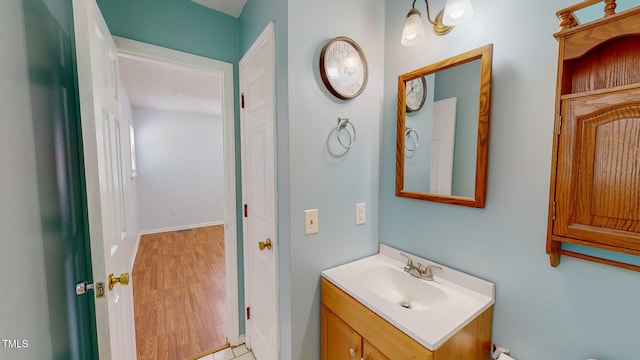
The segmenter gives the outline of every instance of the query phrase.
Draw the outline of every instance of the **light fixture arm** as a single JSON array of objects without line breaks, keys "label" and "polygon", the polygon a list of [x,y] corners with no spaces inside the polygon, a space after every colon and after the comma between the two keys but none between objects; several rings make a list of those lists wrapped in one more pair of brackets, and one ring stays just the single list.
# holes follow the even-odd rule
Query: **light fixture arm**
[{"label": "light fixture arm", "polygon": [[[430,8],[428,0],[425,0],[427,21],[432,25],[434,33],[439,36],[447,34],[457,25],[468,21],[473,14],[473,9],[471,4],[471,0],[446,0],[444,9],[438,12],[433,21],[430,15]],[[420,11],[415,8],[416,0],[413,0],[411,9],[407,14],[401,40],[401,44],[408,47],[415,46],[425,40],[424,26]]]},{"label": "light fixture arm", "polygon": [[[433,25],[437,25],[437,23],[432,20],[431,21],[429,5],[428,0],[425,0],[426,7],[426,11],[427,15],[426,17],[429,23]],[[412,8],[416,8],[415,7],[416,0],[413,0]]]},{"label": "light fixture arm", "polygon": [[[441,36],[449,33],[455,27],[449,26],[443,24],[443,20],[444,9],[439,12],[436,16],[435,20],[432,20],[430,14],[430,7],[428,1],[429,0],[425,0],[426,10],[426,17],[429,23],[433,26],[433,30],[435,34]],[[413,0],[412,7],[414,10],[416,1],[417,0]]]}]

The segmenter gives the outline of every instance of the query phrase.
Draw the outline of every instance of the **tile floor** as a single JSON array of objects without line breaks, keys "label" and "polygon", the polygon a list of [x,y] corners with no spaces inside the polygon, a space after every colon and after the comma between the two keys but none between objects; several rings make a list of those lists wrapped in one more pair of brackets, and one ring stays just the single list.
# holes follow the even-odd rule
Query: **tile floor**
[{"label": "tile floor", "polygon": [[212,354],[207,355],[198,359],[199,360],[256,360],[252,352],[246,348],[244,344],[239,346],[231,348],[227,348]]}]

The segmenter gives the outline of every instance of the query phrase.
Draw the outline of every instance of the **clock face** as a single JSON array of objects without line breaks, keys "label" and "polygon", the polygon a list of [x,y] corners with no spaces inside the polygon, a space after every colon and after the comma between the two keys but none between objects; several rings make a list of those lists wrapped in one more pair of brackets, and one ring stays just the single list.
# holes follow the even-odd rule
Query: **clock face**
[{"label": "clock face", "polygon": [[359,95],[364,89],[367,82],[368,72],[366,58],[360,47],[352,39],[345,37],[337,37],[332,40],[323,47],[320,57],[320,71],[323,82],[329,91],[335,96],[341,99],[351,99]]},{"label": "clock face", "polygon": [[413,112],[421,109],[424,104],[426,97],[426,93],[427,91],[425,78],[421,76],[421,78],[410,80],[406,82],[406,112]]}]

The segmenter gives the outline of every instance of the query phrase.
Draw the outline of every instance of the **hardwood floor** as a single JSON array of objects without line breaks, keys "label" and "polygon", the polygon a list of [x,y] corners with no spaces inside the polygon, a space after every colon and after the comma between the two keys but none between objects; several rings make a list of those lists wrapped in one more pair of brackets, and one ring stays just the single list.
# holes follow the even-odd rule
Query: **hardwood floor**
[{"label": "hardwood floor", "polygon": [[136,327],[136,340],[138,360],[152,359],[183,360],[226,344],[226,324],[224,256],[224,236],[223,225],[219,225],[183,231],[142,235],[134,265],[132,278]]}]

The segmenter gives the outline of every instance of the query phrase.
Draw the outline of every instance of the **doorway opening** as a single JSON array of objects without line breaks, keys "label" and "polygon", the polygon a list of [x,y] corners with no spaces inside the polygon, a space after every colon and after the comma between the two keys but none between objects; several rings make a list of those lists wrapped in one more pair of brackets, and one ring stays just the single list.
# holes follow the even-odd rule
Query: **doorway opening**
[{"label": "doorway opening", "polygon": [[[216,349],[225,344],[236,345],[240,343],[238,310],[237,269],[237,242],[235,173],[235,149],[233,95],[233,68],[230,64],[122,38],[113,37],[119,52],[121,78],[132,102],[133,127],[136,135],[137,179],[139,225],[142,233],[132,254],[136,331],[139,353],[152,336],[148,326],[150,321],[166,326],[163,332],[173,327],[186,329],[167,337],[174,347],[200,349],[190,354],[180,353],[179,357],[188,357]],[[172,317],[169,307],[188,308],[205,304],[203,309],[189,309],[196,315],[208,312],[215,321],[201,319]],[[139,305],[136,292],[139,281],[141,297],[144,291],[154,291],[150,285],[157,286],[157,296],[164,295],[164,301],[151,305]],[[144,168],[155,161],[174,161],[169,168]],[[225,340],[222,345],[197,340],[198,336]],[[165,255],[172,252],[181,254],[170,259],[151,255],[155,252]],[[154,187],[154,180],[165,178],[165,185]],[[146,267],[150,268],[145,275],[135,278],[138,271]],[[159,93],[153,98],[149,96],[149,89]],[[200,279],[215,275],[218,279]],[[156,258],[152,263],[142,258]],[[198,192],[199,185],[207,191]],[[155,344],[163,348],[169,344]],[[184,126],[171,126],[177,122]],[[142,130],[139,126],[152,126]],[[149,319],[156,312],[157,318]]]},{"label": "doorway opening", "polygon": [[174,359],[189,359],[227,347],[225,278],[224,273],[224,241],[223,224],[189,229],[142,235],[132,275],[136,280],[133,284],[137,355],[137,360]]}]

